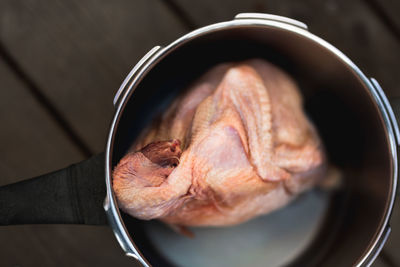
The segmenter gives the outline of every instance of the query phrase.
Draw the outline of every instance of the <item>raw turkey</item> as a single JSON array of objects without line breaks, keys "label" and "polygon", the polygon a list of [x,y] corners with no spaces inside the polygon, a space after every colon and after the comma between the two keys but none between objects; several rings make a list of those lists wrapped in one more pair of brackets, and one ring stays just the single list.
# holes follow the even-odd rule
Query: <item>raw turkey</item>
[{"label": "raw turkey", "polygon": [[237,224],[282,207],[300,193],[310,188],[325,175],[326,161],[322,144],[315,128],[305,114],[302,104],[302,98],[296,83],[284,71],[260,58],[237,63],[227,63],[215,66],[196,81],[162,114],[160,119],[148,128],[135,143],[130,152],[123,157],[113,172],[113,187],[121,209],[134,217],[146,220],[159,219],[171,225],[188,226],[223,226]]}]

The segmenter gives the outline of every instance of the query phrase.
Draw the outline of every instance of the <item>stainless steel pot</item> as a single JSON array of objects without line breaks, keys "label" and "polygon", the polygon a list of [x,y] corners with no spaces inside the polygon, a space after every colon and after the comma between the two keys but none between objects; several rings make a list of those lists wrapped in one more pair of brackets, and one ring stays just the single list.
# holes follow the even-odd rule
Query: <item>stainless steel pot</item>
[{"label": "stainless steel pot", "polygon": [[[26,204],[27,194],[32,200],[32,187],[50,183],[49,174],[29,181],[0,188],[0,203],[14,198],[19,205],[5,205],[0,212],[5,215],[2,224],[56,222],[100,224],[104,222],[103,214],[99,210],[99,195],[106,191],[104,206],[110,226],[126,255],[136,259],[145,266],[168,266],[186,263],[172,245],[181,242],[181,254],[190,255],[192,260],[207,265],[212,262],[217,266],[228,260],[223,256],[216,259],[201,253],[220,239],[202,243],[204,248],[199,248],[179,239],[163,233],[162,226],[141,222],[130,217],[120,211],[112,189],[112,169],[124,154],[143,128],[159,113],[194,79],[210,67],[220,62],[241,60],[254,57],[264,58],[283,68],[297,80],[304,96],[306,111],[315,123],[325,143],[330,161],[343,171],[344,183],[340,190],[333,192],[316,192],[317,196],[297,201],[291,206],[249,225],[228,230],[215,230],[210,234],[201,231],[199,236],[219,236],[223,238],[247,231],[267,231],[263,225],[278,218],[279,223],[272,226],[272,232],[281,231],[285,236],[301,236],[296,253],[286,258],[278,252],[290,246],[291,238],[286,246],[280,246],[277,238],[271,240],[269,250],[277,243],[274,264],[292,266],[369,266],[378,255],[390,232],[389,220],[395,197],[398,173],[397,148],[400,143],[400,134],[393,111],[383,91],[375,79],[366,77],[354,63],[335,47],[309,32],[305,24],[289,18],[265,14],[246,13],[237,15],[234,20],[210,25],[189,33],[165,47],[156,46],[141,59],[128,75],[114,98],[116,112],[112,121],[105,154],[105,174],[97,169],[103,164],[101,156],[53,174],[52,181],[60,181],[50,189],[63,196],[50,210],[48,202],[53,196],[34,195],[38,201],[34,207],[41,207],[42,212],[32,212]],[[245,234],[240,236],[240,242],[221,243],[214,248],[223,250],[221,245],[238,248],[232,254],[254,266],[271,266],[269,259],[247,254],[237,243],[251,243]],[[321,203],[318,214],[307,213],[315,203]],[[96,178],[103,175],[106,179],[106,188],[102,188]],[[289,219],[293,211],[297,211],[296,220]],[[81,201],[71,201],[76,194]],[[291,220],[286,229],[281,226]],[[289,229],[299,229],[292,233]],[[26,194],[16,194],[20,191]]]}]

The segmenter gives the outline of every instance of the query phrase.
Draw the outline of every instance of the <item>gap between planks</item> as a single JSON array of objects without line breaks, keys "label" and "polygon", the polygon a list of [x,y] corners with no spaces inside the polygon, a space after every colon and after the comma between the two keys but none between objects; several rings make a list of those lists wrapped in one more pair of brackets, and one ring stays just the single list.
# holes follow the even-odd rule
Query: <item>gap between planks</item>
[{"label": "gap between planks", "polygon": [[21,67],[18,63],[10,54],[7,50],[2,42],[0,40],[0,56],[9,68],[19,79],[25,86],[25,88],[30,92],[33,97],[43,108],[50,116],[52,119],[78,149],[82,155],[86,157],[89,157],[94,154],[88,146],[73,129],[69,123],[59,111],[51,102],[42,92],[42,91],[33,80]]}]

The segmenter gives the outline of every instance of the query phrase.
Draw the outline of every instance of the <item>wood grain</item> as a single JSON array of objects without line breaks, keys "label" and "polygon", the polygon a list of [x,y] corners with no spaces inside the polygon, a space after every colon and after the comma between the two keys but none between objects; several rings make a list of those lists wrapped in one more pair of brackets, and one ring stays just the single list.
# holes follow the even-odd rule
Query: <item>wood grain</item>
[{"label": "wood grain", "polygon": [[[0,133],[0,186],[6,184],[19,181],[61,168],[84,159],[80,152],[57,126],[51,118],[35,100],[26,88],[18,81],[13,73],[0,60],[0,78],[1,82],[0,99],[0,122],[2,126]],[[2,244],[0,252],[0,266],[42,266],[46,267],[57,266],[109,266],[113,264],[117,266],[135,266],[135,261],[125,257],[110,229],[106,227],[74,226],[57,225],[39,225],[35,226],[14,226],[0,227],[0,239]]]},{"label": "wood grain", "polygon": [[378,257],[371,266],[372,267],[393,267],[391,266],[386,264],[383,260]]},{"label": "wood grain", "polygon": [[[64,167],[74,162],[82,160],[83,156],[51,119],[51,118],[33,98],[27,89],[19,82],[11,71],[0,60],[0,78],[1,82],[0,99],[0,122],[2,126],[0,133],[0,185],[18,181]],[[70,226],[54,225],[52,226],[16,226],[0,227],[0,239],[2,244],[0,252],[0,266],[104,266],[116,263],[120,266],[132,266],[132,260],[125,258],[109,228],[104,227]]]},{"label": "wood grain", "polygon": [[390,223],[392,230],[392,231],[386,243],[384,248],[385,254],[384,256],[389,259],[387,260],[396,264],[396,266],[400,266],[400,255],[398,251],[399,251],[400,245],[400,206],[399,199],[397,196],[397,201],[394,206],[391,218]]},{"label": "wood grain", "polygon": [[1,125],[0,138],[0,177],[0,184],[4,184],[18,181],[62,168],[77,161],[84,160],[78,149],[72,144],[69,141],[65,135],[55,124],[47,113],[43,111],[42,107],[33,99],[31,95],[16,78],[13,73],[8,70],[6,65],[0,61],[0,78],[1,82],[0,99],[0,121]]},{"label": "wood grain", "polygon": [[398,42],[400,42],[400,19],[399,15],[400,7],[400,1],[396,0],[363,0],[379,18],[380,17],[381,21],[385,24],[387,29],[396,37]]},{"label": "wood grain", "polygon": [[400,2],[396,0],[378,0],[379,3],[386,12],[389,17],[393,20],[398,28],[400,28],[400,19],[399,15],[400,9]]},{"label": "wood grain", "polygon": [[110,1],[79,0],[65,1],[19,1],[8,0],[0,2],[0,38],[10,53],[33,79],[43,92],[62,113],[74,129],[93,151],[100,152],[104,149],[108,127],[114,110],[112,104],[113,97],[124,78],[141,56],[155,45],[167,44],[184,32],[178,20],[158,0],[140,0],[130,1],[126,0]]},{"label": "wood grain", "polygon": [[[11,71],[0,60],[0,78],[1,82],[0,99],[0,122],[2,126],[0,133],[0,186],[6,184],[22,180],[65,167],[72,163],[83,160],[83,156],[51,119],[51,118],[34,99],[26,88],[19,82]],[[60,266],[137,266],[134,260],[125,257],[110,229],[106,227],[74,226],[58,225],[38,225],[36,226],[14,226],[0,227],[0,239],[2,244],[0,252],[0,266],[41,266],[45,267]]]},{"label": "wood grain", "polygon": [[0,228],[0,238],[3,245],[0,254],[0,266],[7,266],[36,267],[38,266],[49,267],[57,266],[64,267],[76,266],[78,267],[99,266],[140,266],[134,259],[126,257],[119,246],[110,228],[103,226],[96,227],[92,226],[62,225],[36,225],[34,226],[12,226]]}]

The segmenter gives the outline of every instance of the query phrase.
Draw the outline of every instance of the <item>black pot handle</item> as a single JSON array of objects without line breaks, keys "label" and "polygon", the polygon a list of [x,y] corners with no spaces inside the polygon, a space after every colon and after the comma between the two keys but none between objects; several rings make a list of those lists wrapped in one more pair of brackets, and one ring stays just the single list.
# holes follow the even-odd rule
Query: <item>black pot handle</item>
[{"label": "black pot handle", "polygon": [[104,163],[104,152],[89,159],[60,170],[34,178],[11,184],[0,187],[0,225],[29,224],[81,224],[100,225],[108,223],[103,208],[103,203],[106,193]]}]

